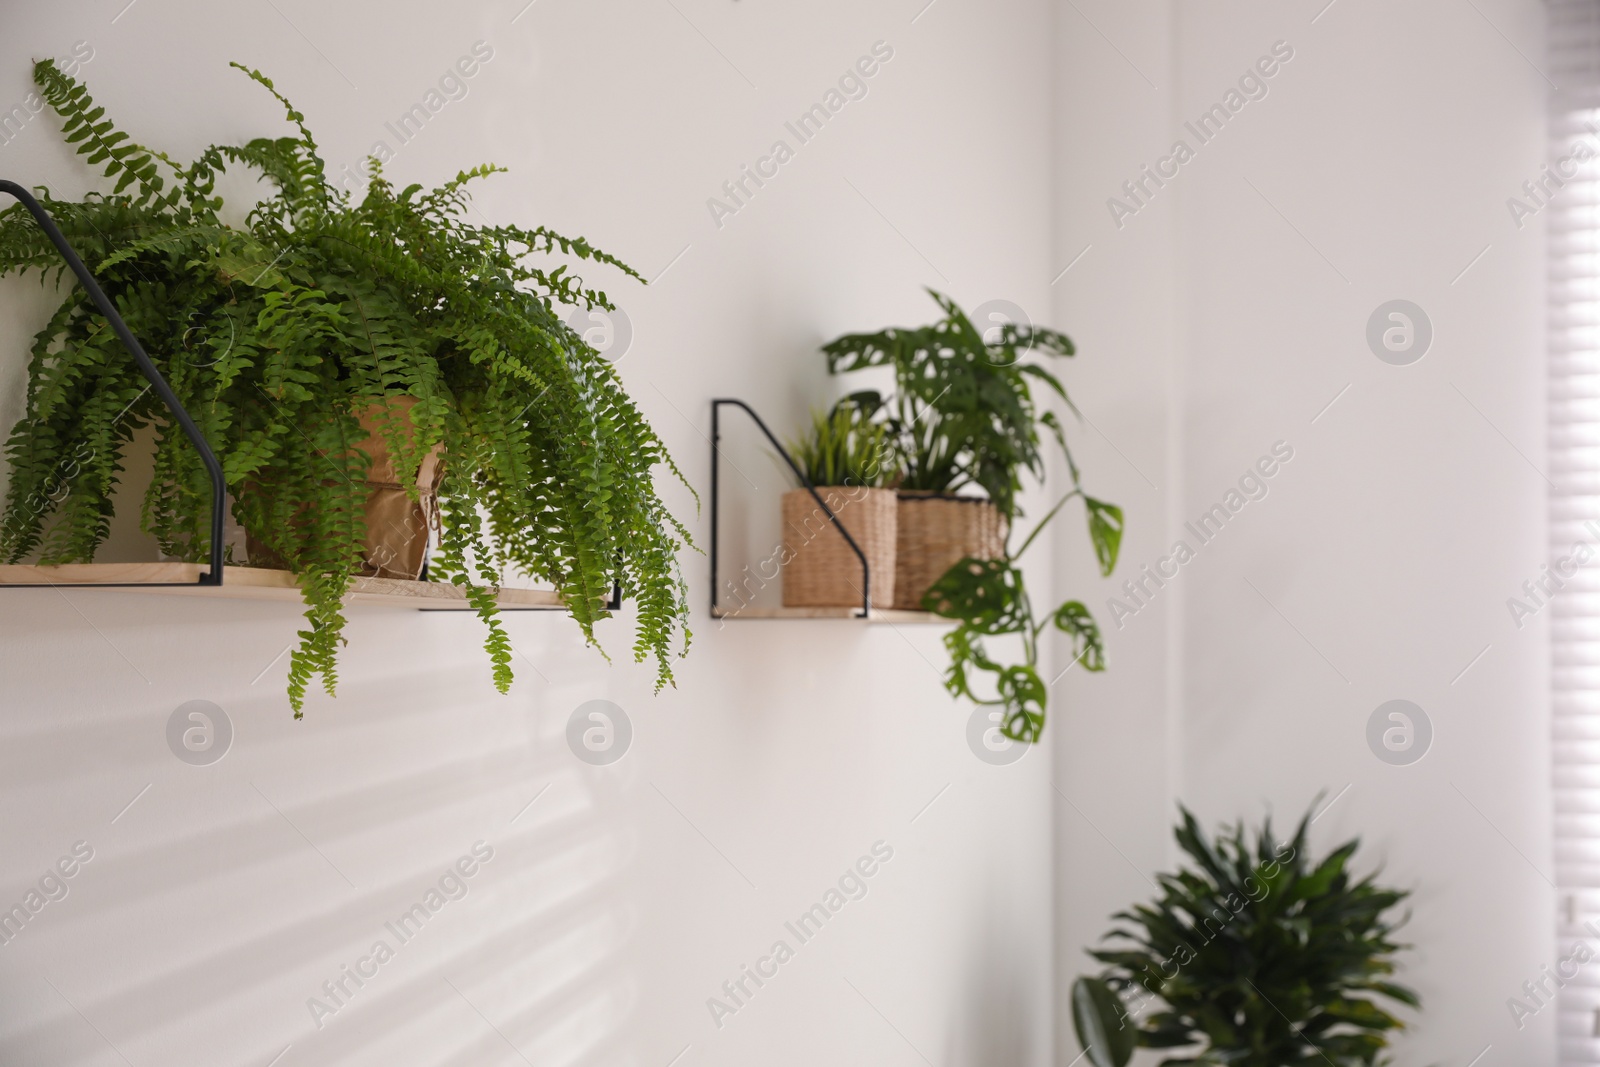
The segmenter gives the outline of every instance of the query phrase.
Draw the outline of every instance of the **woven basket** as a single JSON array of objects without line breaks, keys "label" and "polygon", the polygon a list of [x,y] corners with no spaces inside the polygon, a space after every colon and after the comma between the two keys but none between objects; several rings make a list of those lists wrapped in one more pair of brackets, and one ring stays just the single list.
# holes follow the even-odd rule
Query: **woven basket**
[{"label": "woven basket", "polygon": [[[863,598],[861,561],[808,491],[799,489],[784,493],[781,502],[784,540],[782,593],[784,607],[835,607],[860,606]],[[871,577],[870,590],[872,607],[888,607],[894,601],[897,504],[894,490],[856,487],[818,487],[818,492],[866,556]]]},{"label": "woven basket", "polygon": [[[442,445],[435,446],[421,461],[416,480],[418,499],[412,499],[398,477],[381,429],[387,420],[407,419],[416,399],[409,396],[395,396],[357,412],[358,423],[370,435],[354,446],[371,460],[364,484],[368,494],[364,509],[366,531],[361,575],[416,581],[421,576],[426,560],[430,529],[438,527],[438,488],[443,475]],[[246,531],[247,553],[252,566],[290,569],[281,556],[252,531]],[[246,485],[245,492],[260,491],[253,485]]]},{"label": "woven basket", "polygon": [[901,490],[898,496],[897,546],[895,556],[895,609],[922,610],[922,599],[929,587],[962,558],[995,559],[1005,555],[1005,524],[997,508],[986,499]]}]

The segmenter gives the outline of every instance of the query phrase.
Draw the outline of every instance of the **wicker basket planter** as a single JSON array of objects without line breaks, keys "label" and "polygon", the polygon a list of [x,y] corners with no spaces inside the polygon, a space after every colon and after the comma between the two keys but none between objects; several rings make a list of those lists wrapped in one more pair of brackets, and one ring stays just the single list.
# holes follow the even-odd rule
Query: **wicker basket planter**
[{"label": "wicker basket planter", "polygon": [[897,542],[895,556],[894,608],[922,610],[922,599],[928,588],[962,558],[995,559],[1005,555],[1005,524],[997,508],[986,499],[902,490],[898,495]]},{"label": "wicker basket planter", "polygon": [[[781,500],[784,542],[782,595],[784,607],[837,607],[858,606],[863,602],[861,561],[807,489],[786,491]],[[895,490],[857,487],[818,487],[818,492],[866,556],[871,576],[871,605],[885,609],[895,602],[897,502]]]}]

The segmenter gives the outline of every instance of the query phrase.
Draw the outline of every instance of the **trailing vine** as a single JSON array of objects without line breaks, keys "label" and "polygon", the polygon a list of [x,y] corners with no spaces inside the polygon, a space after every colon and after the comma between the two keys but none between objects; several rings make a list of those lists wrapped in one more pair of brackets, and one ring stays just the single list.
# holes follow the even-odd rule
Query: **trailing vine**
[{"label": "trailing vine", "polygon": [[[883,366],[894,370],[895,390],[889,398],[871,390],[852,394],[844,403],[881,416],[899,464],[898,487],[951,494],[966,487],[980,489],[1006,519],[1007,542],[1001,559],[961,558],[926,591],[922,608],[958,623],[943,638],[951,660],[943,678],[949,694],[998,710],[1001,732],[1015,741],[1038,742],[1044,729],[1049,688],[1039,673],[1039,641],[1052,626],[1066,636],[1073,663],[1095,672],[1106,668],[1102,633],[1082,601],[1067,600],[1041,618],[1035,617],[1019,560],[1066,503],[1081,497],[1100,573],[1106,577],[1114,569],[1120,548],[1124,516],[1119,506],[1086,495],[1059,418],[1036,401],[1031,384],[1042,385],[1072,408],[1066,389],[1044,364],[1024,361],[1030,351],[1059,358],[1076,354],[1068,336],[1044,327],[1006,323],[990,341],[952,299],[929,289],[945,316],[931,325],[843,336],[822,347],[833,374]],[[1047,428],[1064,456],[1072,486],[1014,550],[1011,545],[1025,473],[1042,483],[1046,472],[1040,427]],[[986,639],[1011,636],[1021,643],[1022,662],[1004,663],[988,650]]]},{"label": "trailing vine", "polygon": [[[362,563],[366,458],[358,413],[389,397],[411,397],[409,423],[390,418],[380,430],[405,485],[434,446],[444,447],[440,534],[428,577],[457,584],[485,623],[495,685],[504,693],[512,681],[511,644],[496,614],[495,589],[510,567],[555,586],[591,644],[614,582],[638,606],[634,658],[656,660],[658,688],[672,681],[670,659],[688,650],[687,601],[676,553],[691,539],[655,493],[655,468],[681,474],[607,362],[563,321],[556,304],[615,310],[608,296],[568,270],[572,260],[594,262],[643,281],[632,268],[583,240],[545,229],[468,223],[468,185],[502,168],[475,166],[436,189],[394,188],[377,167],[359,200],[331,183],[304,118],[262,73],[234,64],[281,102],[295,135],[208,147],[187,165],[129,140],[76,81],[45,60],[33,70],[42,95],[62,120],[65,139],[115,185],[76,202],[39,195],[219,454],[236,518],[299,576],[308,623],[290,660],[288,695],[298,717],[313,680],[333,694],[345,619],[340,603]],[[208,553],[210,492],[200,461],[81,289],[73,287],[33,342],[25,413],[5,444],[12,474],[0,527],[0,558],[54,564],[90,561],[109,530],[114,492],[134,433],[153,427],[156,473],[143,498],[142,523],[168,556],[198,562]],[[31,218],[15,207],[0,212],[0,275],[32,271],[59,282],[63,266]],[[255,170],[271,190],[237,226],[224,223],[216,179],[232,166]]]}]

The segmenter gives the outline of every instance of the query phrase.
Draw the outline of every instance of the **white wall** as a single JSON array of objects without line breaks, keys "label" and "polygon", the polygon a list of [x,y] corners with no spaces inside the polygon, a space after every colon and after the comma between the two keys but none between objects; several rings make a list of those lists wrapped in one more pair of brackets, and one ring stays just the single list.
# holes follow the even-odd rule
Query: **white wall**
[{"label": "white wall", "polygon": [[[1484,1063],[1551,1063],[1555,1012],[1547,1009],[1518,1031],[1505,1004],[1553,958],[1546,637],[1542,624],[1515,630],[1504,603],[1544,560],[1542,242],[1537,225],[1516,231],[1504,203],[1543,162],[1542,8],[1535,2],[1314,3],[1184,4],[1169,25],[1166,5],[1077,4],[1128,57],[1123,59],[1069,10],[1061,37],[1070,63],[1057,93],[1062,155],[1085,179],[1060,183],[1058,258],[1095,246],[1058,287],[1058,318],[1080,335],[1116,347],[1132,373],[1096,380],[1087,413],[1162,490],[1122,475],[1130,516],[1128,571],[1152,561],[1280,439],[1295,456],[1170,585],[1111,638],[1112,674],[1066,682],[1082,716],[1055,738],[1064,788],[1111,840],[1102,840],[1076,813],[1061,816],[1060,1001],[1111,909],[1152,893],[1140,877],[1171,861],[1158,840],[1172,812],[1150,815],[1153,800],[1182,799],[1210,823],[1272,812],[1286,824],[1323,792],[1336,801],[1314,828],[1321,847],[1360,834],[1367,862],[1415,893],[1404,976],[1422,992],[1426,1008],[1398,1048],[1398,1062],[1467,1062],[1492,1045]],[[1294,47],[1294,59],[1120,231],[1104,202],[1186,131],[1278,39]],[[1419,303],[1436,329],[1431,351],[1411,367],[1382,364],[1364,342],[1367,316],[1394,297]],[[1394,697],[1419,703],[1436,730],[1431,751],[1411,767],[1380,763],[1364,741],[1370,712]],[[1167,363],[1165,323],[1176,322],[1176,366]],[[1181,641],[1166,639],[1173,612]]]},{"label": "white wall", "polygon": [[[743,396],[785,431],[832,392],[814,347],[840,331],[927,320],[926,283],[970,305],[1003,296],[1072,333],[1081,349],[1066,377],[1089,420],[1076,439],[1092,491],[1129,509],[1123,566],[1110,582],[1094,577],[1076,523],[1055,538],[1062,593],[1087,598],[1108,628],[1113,670],[1056,682],[1049,745],[1007,768],[983,765],[966,749],[966,711],[942,694],[936,630],[707,620],[705,560],[689,559],[698,641],[674,691],[652,698],[645,671],[585,652],[560,618],[513,617],[520,680],[509,699],[490,690],[470,617],[357,612],[338,701],[316,698],[300,724],[288,717],[279,654],[297,626],[293,607],[104,593],[9,592],[0,599],[0,790],[6,814],[0,900],[10,901],[78,839],[96,850],[70,891],[0,951],[0,1059],[54,1063],[520,1063],[795,1063],[1043,1064],[1076,1056],[1063,997],[1112,910],[1150,893],[1146,878],[1173,860],[1167,832],[1177,798],[1211,821],[1300,812],[1320,789],[1341,796],[1316,828],[1323,845],[1359,832],[1391,880],[1417,890],[1407,974],[1428,1000],[1401,1059],[1541,1064],[1553,1056],[1551,1012],[1516,1032],[1503,1003],[1551,957],[1544,629],[1512,630],[1503,602],[1543,558],[1541,256],[1537,227],[1514,231],[1503,203],[1542,161],[1542,92],[1538,3],[1264,3],[825,3],[792,13],[712,0],[395,8],[384,15],[288,0],[245,13],[196,3],[114,0],[87,11],[11,12],[0,48],[0,104],[23,99],[28,60],[91,41],[90,86],[133,135],[177,152],[274,129],[276,112],[226,61],[264,67],[308,114],[334,164],[353,163],[478,39],[496,57],[390,166],[399,179],[435,182],[481,160],[513,167],[480,190],[483,214],[583,233],[660,281],[646,290],[606,278],[635,324],[623,376],[704,495],[710,396]],[[1279,439],[1296,457],[1179,577],[1118,630],[1103,603]],[[319,1031],[305,1003],[477,839],[497,851],[455,902]],[[719,230],[704,203],[880,39],[896,53],[857,101]],[[704,1004],[878,839],[896,850],[870,886],[719,1031]],[[1119,230],[1104,204],[1280,38],[1296,56],[1214,142]],[[623,704],[637,729],[633,751],[609,769],[579,765],[562,739],[571,709],[598,696]],[[196,697],[223,705],[238,731],[229,756],[205,769],[174,760],[162,735],[171,710]],[[1365,747],[1367,715],[1393,696],[1419,702],[1437,729],[1432,752],[1409,768],[1383,765]],[[1391,368],[1365,348],[1366,316],[1394,296],[1425,307],[1438,335],[1420,364]],[[0,175],[76,193],[85,180],[46,116],[0,150]],[[31,285],[0,286],[0,422],[19,412],[24,346],[47,305]],[[782,488],[768,457],[740,432],[746,499]],[[764,512],[753,502],[729,540],[756,551]]]},{"label": "white wall", "polygon": [[1120,232],[1110,225],[1104,202],[1153,150],[1169,145],[1174,22],[1166,2],[1062,5],[1058,18],[1056,153],[1058,169],[1055,270],[1062,273],[1052,286],[1057,322],[1073,334],[1081,353],[1076,401],[1090,424],[1082,459],[1091,493],[1123,505],[1127,519],[1119,567],[1112,579],[1100,579],[1077,526],[1065,523],[1056,535],[1064,595],[1081,595],[1102,624],[1110,666],[1103,674],[1069,671],[1052,690],[1058,706],[1054,719],[1058,954],[1056,1037],[1063,1063],[1078,1051],[1068,1000],[1073,979],[1091,968],[1082,950],[1102,935],[1110,913],[1149,893],[1148,875],[1164,864],[1174,789],[1173,768],[1181,733],[1174,712],[1177,687],[1175,628],[1184,590],[1177,586],[1118,630],[1105,609],[1105,598],[1140,565],[1161,555],[1184,468],[1176,449],[1181,366],[1175,357],[1178,289],[1175,201],[1158,201]]},{"label": "white wall", "polygon": [[[338,700],[313,698],[302,723],[290,720],[280,654],[298,624],[293,606],[90,592],[14,591],[0,597],[1,900],[10,901],[78,839],[95,857],[0,956],[0,1060],[51,1064],[630,1064],[837,1063],[1044,1064],[1052,1061],[1049,749],[1002,769],[977,761],[965,744],[966,711],[941,691],[937,631],[750,621],[717,628],[705,617],[706,561],[689,558],[697,643],[674,691],[651,697],[648,672],[586,652],[560,617],[512,617],[519,681],[507,699],[492,692],[469,617],[355,611]],[[1051,6],[1043,2],[812,4],[796,9],[706,0],[358,7],[289,0],[243,8],[170,0],[110,1],[8,12],[0,52],[0,101],[23,99],[29,61],[87,39],[96,51],[84,73],[97,97],[136,138],[186,156],[204,143],[272,133],[280,120],[268,98],[225,65],[230,58],[265,69],[305,112],[333,164],[352,163],[478,39],[496,50],[464,100],[448,104],[389,167],[400,181],[436,182],[483,160],[513,168],[481,188],[482,214],[582,233],[657,278],[648,290],[605,278],[635,324],[622,374],[703,495],[710,397],[744,396],[786,432],[830,393],[815,346],[844,330],[928,320],[927,283],[970,305],[1005,296],[1044,317],[1057,264],[1049,227]],[[719,231],[704,203],[880,39],[895,51],[869,89]],[[870,886],[719,1031],[705,1003],[879,839],[895,850]],[[445,908],[320,1030],[306,1003],[478,839],[496,849],[464,899]],[[620,702],[635,723],[634,749],[608,769],[578,764],[562,739],[572,709],[600,696]],[[238,732],[231,753],[209,768],[180,764],[163,740],[169,713],[192,698],[221,704]],[[75,194],[86,181],[45,116],[0,150],[0,174]],[[46,306],[30,283],[1,288],[0,416],[19,412],[25,342]],[[745,463],[774,499],[782,484],[753,450]],[[614,655],[627,649],[625,624],[604,634]]]}]

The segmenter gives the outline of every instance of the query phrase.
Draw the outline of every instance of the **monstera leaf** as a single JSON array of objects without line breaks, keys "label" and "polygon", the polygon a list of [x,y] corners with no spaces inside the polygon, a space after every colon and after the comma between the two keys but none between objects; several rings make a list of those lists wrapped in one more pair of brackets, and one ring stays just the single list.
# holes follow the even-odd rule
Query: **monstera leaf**
[{"label": "monstera leaf", "polygon": [[1045,724],[1045,708],[1048,696],[1047,688],[1033,666],[1025,663],[1004,667],[997,677],[997,686],[1005,707],[1001,732],[1011,739],[1028,743],[1038,742]]},{"label": "monstera leaf", "polygon": [[[943,640],[952,660],[945,676],[946,689],[955,696],[1002,708],[1001,733],[1014,740],[1030,744],[1038,740],[1044,727],[1047,688],[1031,663],[1004,665],[990,658],[974,628],[964,625],[951,630]],[[996,699],[987,699],[973,691],[970,673],[973,669],[992,675]]]},{"label": "monstera leaf", "polygon": [[1055,627],[1072,637],[1073,660],[1081,663],[1087,670],[1099,672],[1105,670],[1105,656],[1103,642],[1099,628],[1086,606],[1078,601],[1068,601],[1059,608],[1053,617]]},{"label": "monstera leaf", "polygon": [[1103,576],[1109,576],[1114,568],[1118,557],[1123,529],[1123,512],[1119,506],[1085,496],[1089,532]]},{"label": "monstera leaf", "polygon": [[945,675],[945,687],[954,696],[977,701],[981,699],[972,691],[968,671],[972,669],[998,673],[1001,669],[1000,665],[992,660],[974,634],[965,627],[958,626],[945,635],[944,642],[951,661]]},{"label": "monstera leaf", "polygon": [[967,557],[959,561],[929,588],[923,599],[925,609],[943,617],[962,620],[974,632],[991,635],[1020,632],[1031,623],[1021,573],[1009,560],[983,560]]},{"label": "monstera leaf", "polygon": [[[1037,742],[1044,726],[1049,689],[1038,673],[1040,636],[1052,624],[1070,638],[1074,661],[1093,671],[1104,670],[1106,657],[1100,630],[1081,601],[1071,601],[1035,620],[1018,561],[1069,500],[1083,498],[1090,537],[1102,576],[1111,574],[1120,553],[1124,518],[1119,506],[1086,496],[1061,418],[1045,404],[1053,399],[1077,415],[1068,393],[1049,367],[1056,357],[1073,357],[1076,350],[1068,335],[1028,322],[995,323],[991,314],[971,318],[948,296],[929,290],[944,316],[930,325],[844,335],[822,347],[833,374],[879,368],[893,371],[895,389],[887,395],[869,389],[853,393],[844,400],[886,427],[898,465],[898,489],[951,494],[975,488],[1002,514],[1008,531],[1016,529],[1024,475],[1044,483],[1049,439],[1060,448],[1072,486],[1015,546],[1008,538],[1003,559],[965,558],[939,577],[920,602],[925,610],[958,623],[943,639],[951,660],[943,680],[950,694],[1002,712],[1001,732],[1018,741]],[[1005,637],[986,649],[985,638]]]},{"label": "monstera leaf", "polygon": [[1006,323],[997,330],[987,321],[974,322],[951,298],[929,289],[944,316],[932,324],[841,336],[823,347],[832,373],[879,367],[893,368],[896,385],[887,417],[904,459],[902,488],[951,493],[968,486],[978,486],[1010,521],[1020,514],[1017,503],[1023,472],[1043,479],[1046,464],[1039,426],[1046,426],[1072,465],[1060,427],[1035,393],[1036,385],[1068,402],[1066,390],[1041,359],[1024,362],[1023,356],[1071,357],[1075,350],[1068,336],[1035,324]]},{"label": "monstera leaf", "polygon": [[[1073,659],[1093,672],[1105,669],[1105,653],[1101,631],[1086,606],[1081,601],[1067,601],[1043,621],[1034,622],[1022,574],[1014,559],[983,560],[966,557],[950,568],[923,596],[924,609],[961,624],[943,638],[952,660],[944,681],[950,694],[984,704],[999,704],[1003,709],[1001,732],[1013,740],[1034,743],[1042,736],[1049,689],[1037,673],[1037,637],[1050,622],[1071,638]],[[1121,534],[1121,509],[1095,501],[1091,513],[1091,529],[1098,523],[1113,565]],[[1027,662],[1006,666],[992,659],[979,640],[982,636],[1019,635]],[[973,670],[993,675],[994,697],[987,698],[973,690]]]}]

